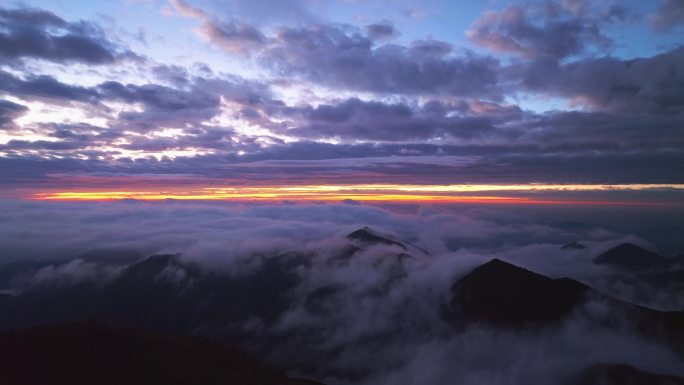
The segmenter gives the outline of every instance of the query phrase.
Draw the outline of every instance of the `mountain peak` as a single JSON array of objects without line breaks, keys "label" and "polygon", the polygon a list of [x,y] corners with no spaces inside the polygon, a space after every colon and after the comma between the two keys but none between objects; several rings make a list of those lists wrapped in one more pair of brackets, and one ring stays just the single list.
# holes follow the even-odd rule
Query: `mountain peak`
[{"label": "mountain peak", "polygon": [[667,259],[651,251],[631,243],[623,243],[614,247],[599,255],[593,260],[595,264],[603,264],[610,265],[623,270],[629,270],[633,271],[650,269],[650,268],[666,266],[669,263]]},{"label": "mountain peak", "polygon": [[578,242],[574,241],[573,242],[566,244],[561,247],[562,250],[575,249],[579,250],[580,249],[586,249],[586,246]]},{"label": "mountain peak", "polygon": [[499,326],[542,326],[554,323],[573,310],[575,306],[582,302],[589,287],[568,278],[552,279],[498,259],[494,259],[478,267],[451,286],[452,297],[450,303],[453,310],[462,313],[466,321],[483,323]]},{"label": "mountain peak", "polygon": [[374,230],[367,226],[364,226],[363,228],[356,230],[346,236],[349,239],[356,240],[364,243],[375,244],[379,243],[381,244],[397,246],[403,249],[403,250],[407,250],[407,247],[403,244],[397,241],[390,239],[387,235],[382,235]]}]

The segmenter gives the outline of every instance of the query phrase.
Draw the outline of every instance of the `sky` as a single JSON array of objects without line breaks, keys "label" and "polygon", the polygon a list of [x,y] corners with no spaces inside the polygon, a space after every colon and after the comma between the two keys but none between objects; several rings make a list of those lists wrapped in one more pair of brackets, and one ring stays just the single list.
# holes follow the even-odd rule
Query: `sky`
[{"label": "sky", "polygon": [[444,202],[508,204],[683,206],[684,198],[684,1],[597,1],[283,0],[134,0],[53,2],[55,1],[0,1],[0,198],[47,200],[169,199],[259,201],[295,201]]}]

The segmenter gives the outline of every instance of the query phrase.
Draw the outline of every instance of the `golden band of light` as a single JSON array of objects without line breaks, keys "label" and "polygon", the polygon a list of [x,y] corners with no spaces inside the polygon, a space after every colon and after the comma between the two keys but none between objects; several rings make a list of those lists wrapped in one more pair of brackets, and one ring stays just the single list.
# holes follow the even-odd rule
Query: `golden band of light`
[{"label": "golden band of light", "polygon": [[[339,201],[348,199],[362,201],[405,202],[409,201],[420,202],[431,202],[545,203],[612,204],[616,202],[592,201],[546,201],[521,197],[496,196],[506,192],[552,192],[573,191],[577,192],[610,191],[684,190],[684,184],[661,184],[575,185],[551,184],[503,185],[412,185],[390,184],[357,184],[355,185],[319,185],[264,187],[209,187],[196,190],[172,191],[73,191],[36,194],[31,198],[41,200],[116,200],[121,199],[154,200],[176,199],[181,200],[243,200],[270,201],[285,200],[308,201]],[[494,196],[480,194],[493,194]]]}]

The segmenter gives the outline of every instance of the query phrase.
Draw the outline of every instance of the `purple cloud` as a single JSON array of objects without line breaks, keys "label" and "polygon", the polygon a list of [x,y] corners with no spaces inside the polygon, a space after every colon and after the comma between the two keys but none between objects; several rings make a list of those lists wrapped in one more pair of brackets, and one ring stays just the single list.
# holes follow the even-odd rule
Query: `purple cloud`
[{"label": "purple cloud", "polygon": [[508,53],[527,58],[535,58],[545,56],[560,59],[570,56],[583,54],[593,46],[603,50],[611,47],[614,42],[602,32],[602,24],[624,17],[624,9],[616,7],[611,7],[599,16],[595,15],[583,1],[567,1],[559,3],[548,2],[538,6],[527,7],[511,6],[499,11],[487,11],[474,22],[466,34],[475,43],[496,52]]},{"label": "purple cloud", "polygon": [[534,92],[545,93],[561,96],[594,109],[625,112],[644,111],[676,113],[684,108],[684,76],[679,70],[684,64],[684,48],[678,48],[652,57],[624,60],[608,57],[582,60],[565,64],[561,64],[554,60],[540,59],[529,64],[525,64],[512,70],[513,76],[522,78],[524,86]]},{"label": "purple cloud", "polygon": [[282,76],[296,76],[308,81],[327,86],[357,91],[384,93],[434,95],[449,95],[467,97],[478,97],[496,100],[501,98],[501,91],[498,87],[497,78],[498,60],[469,53],[460,56],[450,55],[450,44],[433,40],[415,42],[411,47],[393,44],[377,45],[367,36],[355,28],[331,25],[319,25],[314,27],[294,28],[282,28],[276,35],[272,44],[259,55],[262,64]]},{"label": "purple cloud", "polygon": [[661,4],[656,12],[652,17],[651,22],[654,29],[661,32],[670,30],[684,24],[684,3],[679,0],[662,0]]},{"label": "purple cloud", "polygon": [[382,40],[395,38],[399,33],[396,29],[391,21],[385,20],[375,23],[367,24],[365,27],[367,33],[370,38],[376,40]]},{"label": "purple cloud", "polygon": [[132,53],[121,49],[114,43],[106,38],[101,29],[95,24],[86,21],[68,22],[51,12],[34,8],[18,8],[12,9],[0,8],[0,26],[2,30],[0,34],[0,56],[8,61],[18,60],[24,58],[37,58],[62,63],[79,62],[89,64],[106,64],[111,63],[122,57],[135,57]]},{"label": "purple cloud", "polygon": [[27,107],[20,104],[14,103],[10,101],[0,99],[0,129],[6,129],[11,126],[11,124],[15,118],[25,113],[28,109]]}]

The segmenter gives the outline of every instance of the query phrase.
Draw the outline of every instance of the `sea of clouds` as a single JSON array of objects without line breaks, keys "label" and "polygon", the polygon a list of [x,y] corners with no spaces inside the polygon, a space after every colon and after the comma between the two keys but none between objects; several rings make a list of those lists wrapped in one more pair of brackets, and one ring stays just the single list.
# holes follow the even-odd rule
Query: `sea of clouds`
[{"label": "sea of clouds", "polygon": [[[592,263],[593,257],[622,242],[632,242],[652,249],[659,247],[635,233],[625,232],[606,218],[625,217],[566,211],[539,211],[498,206],[370,206],[359,204],[257,204],[125,201],[100,203],[0,201],[0,263],[24,260],[61,261],[44,265],[29,276],[13,281],[17,293],[38,286],[67,286],[90,281],[104,287],[134,261],[155,254],[178,254],[181,263],[165,270],[157,279],[171,281],[183,290],[192,286],[187,266],[198,267],[207,274],[248,276],[262,267],[263,258],[294,252],[307,258],[307,264],[292,268],[299,281],[289,295],[290,306],[269,324],[255,316],[232,328],[254,336],[255,341],[280,340],[276,347],[269,348],[266,359],[280,365],[308,362],[314,368],[299,368],[296,373],[312,376],[328,384],[558,384],[588,365],[600,362],[628,363],[642,369],[684,375],[682,360],[667,348],[622,329],[597,328],[580,313],[567,318],[559,327],[539,332],[502,331],[479,326],[456,332],[443,315],[451,284],[477,266],[496,257],[554,278],[569,276],[615,297],[666,310],[684,310],[681,292],[667,285],[653,285],[623,278],[622,273]],[[369,245],[349,258],[339,259],[352,242],[345,235],[366,225],[409,246],[407,251],[395,245]],[[586,313],[611,311],[599,303],[591,303],[582,311]],[[587,248],[561,250],[562,244],[579,241]],[[198,327],[197,334],[211,335],[218,331]]]}]

